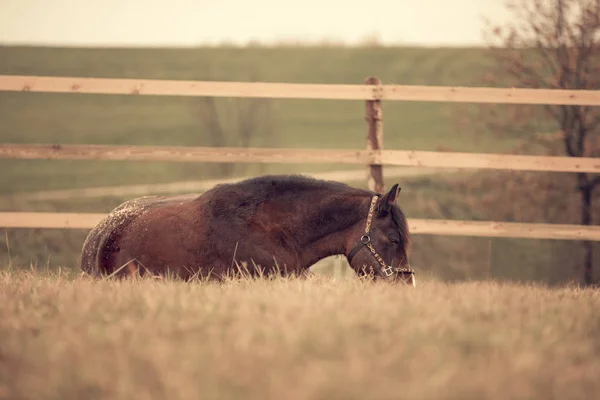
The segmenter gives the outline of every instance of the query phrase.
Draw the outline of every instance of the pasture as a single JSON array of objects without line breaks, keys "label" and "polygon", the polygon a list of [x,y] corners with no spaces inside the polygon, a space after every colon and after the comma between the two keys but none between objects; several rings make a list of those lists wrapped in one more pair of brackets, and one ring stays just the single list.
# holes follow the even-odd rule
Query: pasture
[{"label": "pasture", "polygon": [[[416,272],[417,287],[358,279],[341,256],[322,260],[304,277],[182,282],[174,278],[93,279],[76,269],[86,229],[6,229],[0,244],[0,398],[37,399],[113,398],[118,399],[261,398],[309,399],[458,398],[592,399],[600,390],[600,295],[597,287],[580,287],[581,243],[576,241],[505,238],[433,236],[417,232],[410,261]],[[28,143],[319,148],[365,148],[364,101],[351,101],[138,96],[141,84],[128,96],[34,93],[27,82],[0,94],[0,143]],[[0,74],[28,75],[312,83],[361,83],[366,76],[377,76],[385,83],[461,86],[480,86],[491,62],[484,49],[427,49],[371,46],[347,47],[274,47],[166,49],[95,49],[0,46]],[[224,257],[236,240],[233,259],[261,252],[260,262],[276,258],[293,263],[304,249],[303,266],[309,266],[318,254],[348,247],[341,233],[317,250],[310,247],[335,227],[348,236],[348,215],[356,215],[356,195],[326,201],[343,207],[339,220],[335,208],[319,207],[314,187],[291,218],[278,204],[253,214],[257,221],[240,218],[249,190],[241,187],[239,199],[224,189],[225,198],[213,197],[215,224],[182,207],[181,199],[164,213],[199,228],[186,231],[169,220],[169,228],[131,230],[93,239],[110,250],[99,254],[86,250],[88,267],[97,261],[108,273],[134,258],[146,270],[171,264],[202,265],[200,253],[211,267],[223,270],[231,265]],[[0,210],[29,211],[106,212],[131,197],[125,192],[117,195],[45,197],[56,190],[165,183],[277,173],[320,172],[353,168],[328,163],[307,165],[191,163],[179,153],[176,162],[0,160]],[[388,188],[397,182],[403,189],[397,202],[409,217],[520,222],[578,223],[579,204],[571,173],[520,172],[441,172],[384,179]],[[543,145],[525,146],[528,137],[550,139],[557,128],[544,117],[532,122],[531,130],[519,135],[516,123],[490,133],[474,111],[490,107],[503,116],[503,106],[391,101],[384,100],[384,149],[541,154]],[[365,225],[386,251],[386,258],[408,261],[404,248],[405,226],[395,219],[372,221],[373,201]],[[291,233],[275,246],[267,247],[263,236],[238,248],[238,239],[253,222],[266,232]],[[160,246],[187,256],[161,260]],[[382,268],[388,268],[374,247],[369,247]],[[373,129],[378,109],[366,112]],[[502,86],[503,76],[495,76],[492,85]],[[70,82],[67,90],[77,91],[82,85]],[[365,262],[349,253],[355,267]],[[274,196],[262,193],[256,204]],[[552,151],[561,146],[560,140],[551,143]],[[353,186],[365,187],[365,182],[353,180]],[[457,232],[468,235],[464,223]],[[551,181],[554,190],[542,190]]]},{"label": "pasture", "polygon": [[252,399],[276,398],[297,399],[469,398],[488,399],[524,398],[531,399],[589,399],[600,390],[600,345],[599,292],[592,289],[486,282],[443,283],[418,274],[417,289],[380,283],[361,282],[354,278],[333,280],[320,274],[304,279],[265,279],[232,281],[221,284],[204,282],[184,283],[171,280],[98,281],[62,272],[32,272],[4,269],[0,276],[0,398],[39,399],[95,399],[187,399],[191,398]]},{"label": "pasture", "polygon": [[[275,82],[318,83],[360,83],[368,75],[377,75],[385,83],[478,86],[489,60],[483,50],[463,48],[424,49],[399,47],[308,47],[283,46],[274,48],[116,49],[43,48],[35,47],[0,47],[0,73],[7,74],[173,79],[261,80]],[[2,92],[0,96],[0,109],[3,119],[0,125],[1,142],[30,143],[41,142],[107,144],[206,145],[241,145],[235,123],[237,112],[253,105],[250,99],[217,99],[217,107],[223,133],[218,139],[202,121],[202,99],[139,96],[86,95]],[[87,187],[158,183],[266,173],[311,172],[352,168],[333,164],[287,165],[236,165],[154,162],[39,160],[4,160],[0,161],[0,211],[106,212],[130,197],[76,198],[45,201],[25,200],[19,196],[34,192]],[[484,279],[488,277],[516,280],[541,280],[554,283],[580,279],[573,256],[577,244],[565,241],[430,237],[418,237],[413,258],[415,265],[444,279]],[[261,105],[260,120],[247,145],[264,147],[363,148],[365,139],[364,106],[362,101],[269,100]],[[468,106],[444,103],[384,102],[385,149],[509,152],[517,141],[476,129],[472,124],[455,124]],[[467,172],[401,178],[403,210],[414,218],[503,219],[508,221],[571,223],[578,221],[573,213],[489,215],[502,206],[481,203],[504,175],[495,171]],[[10,229],[5,231],[0,261],[22,265],[75,265],[86,231]],[[366,182],[351,182],[362,187]]]}]

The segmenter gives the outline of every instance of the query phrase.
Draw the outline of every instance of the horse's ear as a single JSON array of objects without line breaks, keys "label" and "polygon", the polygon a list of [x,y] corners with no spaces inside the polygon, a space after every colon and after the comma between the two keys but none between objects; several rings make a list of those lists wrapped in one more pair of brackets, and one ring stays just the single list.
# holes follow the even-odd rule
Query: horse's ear
[{"label": "horse's ear", "polygon": [[383,197],[381,201],[381,208],[385,211],[389,210],[390,206],[394,204],[396,201],[401,190],[399,184],[395,184]]}]

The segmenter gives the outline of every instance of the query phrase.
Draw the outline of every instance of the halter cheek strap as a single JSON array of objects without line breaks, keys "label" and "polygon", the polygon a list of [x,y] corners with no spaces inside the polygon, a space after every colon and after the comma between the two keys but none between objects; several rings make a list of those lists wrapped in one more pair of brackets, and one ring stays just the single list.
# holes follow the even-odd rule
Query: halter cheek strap
[{"label": "halter cheek strap", "polygon": [[390,278],[396,273],[404,275],[406,274],[410,275],[414,275],[414,271],[411,267],[398,268],[394,269],[391,265],[388,266],[380,256],[372,244],[370,235],[373,216],[378,197],[379,196],[373,196],[371,201],[364,232],[359,241],[354,247],[347,257],[349,262],[351,262],[358,252],[364,247],[368,248],[372,256],[376,259],[380,266],[379,273],[386,278]]}]

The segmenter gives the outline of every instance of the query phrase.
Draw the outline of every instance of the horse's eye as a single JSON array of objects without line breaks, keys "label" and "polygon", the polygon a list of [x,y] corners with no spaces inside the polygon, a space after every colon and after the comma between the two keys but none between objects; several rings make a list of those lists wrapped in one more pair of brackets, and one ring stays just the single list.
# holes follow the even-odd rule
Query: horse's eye
[{"label": "horse's eye", "polygon": [[387,238],[389,239],[389,241],[395,244],[398,244],[399,243],[399,239],[397,237],[391,236]]}]

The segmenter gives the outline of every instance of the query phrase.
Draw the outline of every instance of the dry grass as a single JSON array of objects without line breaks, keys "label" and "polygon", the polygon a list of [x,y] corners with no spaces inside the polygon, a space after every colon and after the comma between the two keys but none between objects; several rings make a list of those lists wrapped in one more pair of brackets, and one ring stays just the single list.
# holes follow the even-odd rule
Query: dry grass
[{"label": "dry grass", "polygon": [[416,289],[319,277],[313,279],[242,281],[219,284],[160,281],[113,282],[26,273],[0,273],[0,398],[37,399],[163,399],[219,398],[224,399],[296,399],[467,398],[490,399],[523,398],[592,398],[600,389],[600,292],[592,289],[558,288],[490,283],[447,284],[421,281]]}]

